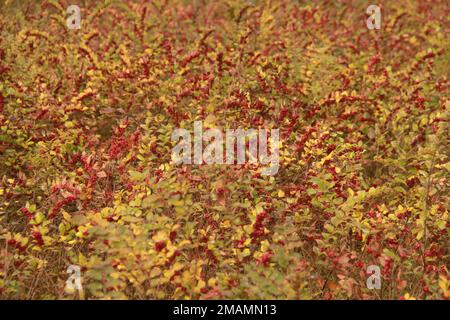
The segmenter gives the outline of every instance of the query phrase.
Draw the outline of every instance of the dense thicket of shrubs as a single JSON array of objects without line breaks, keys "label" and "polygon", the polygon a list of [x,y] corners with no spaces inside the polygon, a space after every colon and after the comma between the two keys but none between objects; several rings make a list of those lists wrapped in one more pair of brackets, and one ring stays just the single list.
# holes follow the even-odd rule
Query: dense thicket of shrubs
[{"label": "dense thicket of shrubs", "polygon": [[[367,30],[366,1],[225,1],[79,1],[82,21],[80,30],[69,30],[66,25],[68,1],[1,1],[0,27],[0,297],[28,299],[78,298],[77,293],[64,293],[68,265],[80,265],[85,298],[182,299],[247,298],[258,299],[401,298],[440,299],[449,297],[449,126],[449,9],[447,1],[383,1],[381,30]],[[171,132],[176,128],[191,129],[197,119],[215,128],[277,128],[281,131],[280,168],[275,177],[260,176],[258,165],[175,165],[171,164]],[[383,283],[380,291],[366,288],[367,266],[380,266]]]}]

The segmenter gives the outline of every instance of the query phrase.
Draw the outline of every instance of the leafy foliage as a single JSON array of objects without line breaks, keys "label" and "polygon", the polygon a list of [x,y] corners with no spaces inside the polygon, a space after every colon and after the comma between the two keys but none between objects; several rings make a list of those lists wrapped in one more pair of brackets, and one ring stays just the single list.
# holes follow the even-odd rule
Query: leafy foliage
[{"label": "leafy foliage", "polygon": [[[0,297],[34,299],[77,298],[64,292],[67,265],[81,265],[86,298],[179,299],[398,299],[402,298],[445,299],[449,298],[449,126],[449,13],[447,1],[390,1],[383,4],[381,30],[366,29],[365,1],[327,1],[317,2],[224,0],[220,1],[80,1],[82,18],[80,31],[66,28],[66,0],[32,1],[3,1],[0,17]],[[258,165],[171,165],[171,132],[179,126],[190,130],[197,119],[217,128],[280,128],[280,171],[272,178],[258,175]],[[368,290],[366,267],[378,264],[382,271],[382,290]]]}]

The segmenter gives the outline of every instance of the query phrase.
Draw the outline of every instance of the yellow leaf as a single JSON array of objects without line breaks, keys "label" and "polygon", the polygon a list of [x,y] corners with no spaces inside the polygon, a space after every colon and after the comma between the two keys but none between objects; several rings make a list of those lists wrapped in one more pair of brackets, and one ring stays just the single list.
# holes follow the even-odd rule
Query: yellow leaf
[{"label": "yellow leaf", "polygon": [[208,286],[213,287],[216,285],[217,281],[215,278],[210,278],[207,283],[208,283]]},{"label": "yellow leaf", "polygon": [[155,267],[157,268],[153,268],[150,273],[150,278],[152,278],[156,277],[160,275],[162,271],[161,270],[159,267]]},{"label": "yellow leaf", "polygon": [[197,286],[194,288],[194,292],[199,293],[200,293],[200,290],[205,287],[206,283],[201,278],[198,282]]}]

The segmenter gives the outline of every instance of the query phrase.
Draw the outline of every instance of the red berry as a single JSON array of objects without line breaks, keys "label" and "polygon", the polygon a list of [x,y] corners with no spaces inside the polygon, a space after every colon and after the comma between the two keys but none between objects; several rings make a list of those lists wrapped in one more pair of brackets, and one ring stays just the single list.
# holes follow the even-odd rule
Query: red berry
[{"label": "red berry", "polygon": [[155,249],[158,253],[159,252],[166,247],[166,245],[165,241],[159,241],[155,243]]}]

